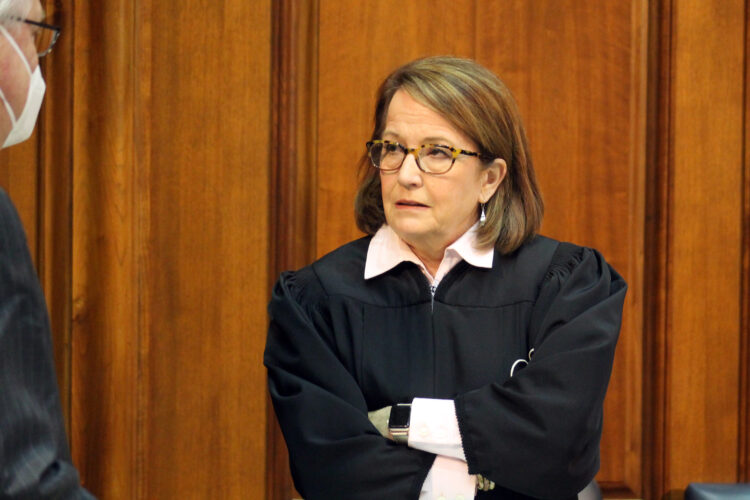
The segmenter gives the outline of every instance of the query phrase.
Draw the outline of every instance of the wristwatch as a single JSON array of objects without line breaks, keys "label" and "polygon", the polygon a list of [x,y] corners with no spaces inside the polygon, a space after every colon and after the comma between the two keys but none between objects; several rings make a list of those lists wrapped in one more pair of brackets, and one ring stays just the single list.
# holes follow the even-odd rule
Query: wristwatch
[{"label": "wristwatch", "polygon": [[404,444],[408,442],[411,411],[411,404],[395,404],[391,408],[388,424],[389,433],[395,442]]}]

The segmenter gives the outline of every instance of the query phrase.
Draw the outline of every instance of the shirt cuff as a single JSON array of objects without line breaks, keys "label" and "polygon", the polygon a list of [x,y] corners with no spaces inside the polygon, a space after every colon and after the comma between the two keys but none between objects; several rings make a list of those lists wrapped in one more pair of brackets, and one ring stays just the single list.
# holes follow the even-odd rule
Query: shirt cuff
[{"label": "shirt cuff", "polygon": [[454,400],[415,398],[412,402],[408,440],[408,446],[412,448],[443,456],[450,457],[465,461],[465,457],[456,415]]},{"label": "shirt cuff", "polygon": [[474,499],[476,488],[476,477],[468,474],[468,467],[465,461],[443,456],[437,456],[426,478],[418,500],[469,500]]}]

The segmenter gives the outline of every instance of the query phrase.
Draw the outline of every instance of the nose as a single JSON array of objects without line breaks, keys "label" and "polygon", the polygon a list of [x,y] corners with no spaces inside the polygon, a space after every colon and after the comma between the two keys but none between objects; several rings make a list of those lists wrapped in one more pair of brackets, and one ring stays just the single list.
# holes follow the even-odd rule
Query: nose
[{"label": "nose", "polygon": [[422,177],[423,173],[419,168],[416,161],[416,156],[410,153],[406,155],[402,164],[398,172],[398,182],[403,186],[409,188],[421,187],[423,178]]}]

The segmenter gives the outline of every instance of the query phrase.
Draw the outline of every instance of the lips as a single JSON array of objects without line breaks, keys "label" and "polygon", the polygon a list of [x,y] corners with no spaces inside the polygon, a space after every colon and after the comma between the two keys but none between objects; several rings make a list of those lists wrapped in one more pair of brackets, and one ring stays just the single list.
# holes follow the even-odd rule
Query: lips
[{"label": "lips", "polygon": [[401,199],[403,200],[399,200],[394,204],[398,207],[409,208],[413,207],[420,208],[425,208],[428,206],[424,204],[413,200],[407,200]]}]

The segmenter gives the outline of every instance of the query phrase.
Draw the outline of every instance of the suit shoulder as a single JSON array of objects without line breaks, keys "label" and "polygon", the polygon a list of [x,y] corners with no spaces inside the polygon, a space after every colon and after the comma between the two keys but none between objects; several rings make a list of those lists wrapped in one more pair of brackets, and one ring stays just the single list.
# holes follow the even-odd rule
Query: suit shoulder
[{"label": "suit shoulder", "polygon": [[4,190],[0,187],[0,254],[6,254],[15,255],[26,252],[26,234],[19,216],[10,198]]}]

